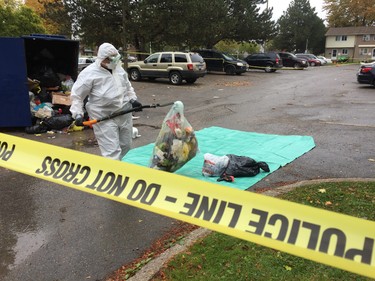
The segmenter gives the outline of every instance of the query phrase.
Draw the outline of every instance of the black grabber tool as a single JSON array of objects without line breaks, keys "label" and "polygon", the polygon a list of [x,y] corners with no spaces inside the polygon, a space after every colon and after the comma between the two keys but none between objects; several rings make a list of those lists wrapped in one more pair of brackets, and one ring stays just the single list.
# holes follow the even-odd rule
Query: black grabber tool
[{"label": "black grabber tool", "polygon": [[99,122],[117,117],[118,116],[122,115],[139,110],[139,109],[150,108],[163,107],[167,106],[172,105],[175,103],[173,102],[169,102],[171,103],[161,104],[157,104],[145,105],[138,107],[133,108],[128,110],[125,110],[117,112],[105,117],[97,119],[85,121],[83,123],[84,126],[90,126]]}]

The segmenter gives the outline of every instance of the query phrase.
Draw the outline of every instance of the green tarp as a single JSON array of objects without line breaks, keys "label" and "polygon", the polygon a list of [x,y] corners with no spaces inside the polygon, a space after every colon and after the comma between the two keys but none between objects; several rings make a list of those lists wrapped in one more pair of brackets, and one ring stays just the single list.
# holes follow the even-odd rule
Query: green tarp
[{"label": "green tarp", "polygon": [[[236,188],[243,190],[247,189],[274,171],[294,160],[315,147],[314,139],[310,136],[286,135],[261,134],[259,133],[241,131],[218,127],[210,127],[196,132],[198,142],[199,152],[195,157],[175,173],[181,175]],[[254,177],[235,178],[235,182],[232,183],[223,181],[217,183],[217,177],[203,177],[202,170],[204,160],[203,156],[206,152],[219,156],[230,154],[250,157],[257,161],[264,161],[269,165],[270,171],[269,173],[262,171]],[[144,166],[149,166],[150,159],[152,155],[154,144],[153,143],[130,150],[126,156],[122,160],[122,161]]]}]

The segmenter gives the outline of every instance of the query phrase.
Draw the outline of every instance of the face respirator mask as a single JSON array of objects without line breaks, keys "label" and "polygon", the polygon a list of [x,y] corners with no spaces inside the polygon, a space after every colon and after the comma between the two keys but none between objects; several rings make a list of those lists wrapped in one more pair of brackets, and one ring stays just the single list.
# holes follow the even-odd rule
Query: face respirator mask
[{"label": "face respirator mask", "polygon": [[107,58],[110,62],[109,63],[105,63],[105,67],[112,70],[115,69],[115,68],[120,61],[121,57],[121,56],[119,53],[118,55],[109,57]]}]

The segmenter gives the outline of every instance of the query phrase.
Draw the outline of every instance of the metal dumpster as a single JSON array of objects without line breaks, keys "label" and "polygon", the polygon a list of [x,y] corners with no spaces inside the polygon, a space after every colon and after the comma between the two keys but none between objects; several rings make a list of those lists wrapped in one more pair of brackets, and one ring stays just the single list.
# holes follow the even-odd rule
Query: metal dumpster
[{"label": "metal dumpster", "polygon": [[[2,109],[0,112],[0,127],[24,127],[31,126],[32,120],[31,116],[29,99],[28,78],[40,80],[44,70],[48,67],[55,73],[60,73],[66,75],[70,75],[75,82],[78,74],[79,41],[66,39],[64,36],[52,35],[34,35],[18,37],[0,37],[0,49],[2,56],[2,63],[0,67],[0,102]],[[44,82],[46,87],[52,82],[45,78]]]}]

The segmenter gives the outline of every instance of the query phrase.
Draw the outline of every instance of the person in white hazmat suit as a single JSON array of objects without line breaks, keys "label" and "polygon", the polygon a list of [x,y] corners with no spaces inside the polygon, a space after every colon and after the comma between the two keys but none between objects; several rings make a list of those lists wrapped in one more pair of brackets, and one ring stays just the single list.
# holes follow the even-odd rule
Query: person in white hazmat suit
[{"label": "person in white hazmat suit", "polygon": [[[115,47],[111,44],[107,43],[103,43],[98,49],[97,60],[80,72],[71,90],[71,105],[70,110],[77,126],[83,125],[84,107],[84,101],[87,96],[88,100],[85,106],[90,119],[99,119],[120,111],[141,107],[142,105],[137,99],[136,94],[129,80],[126,72],[121,65],[121,56]],[[102,156],[120,161],[131,148],[132,140],[132,113],[117,116],[117,117],[94,124],[93,128]],[[134,111],[142,111],[142,108]]]}]

